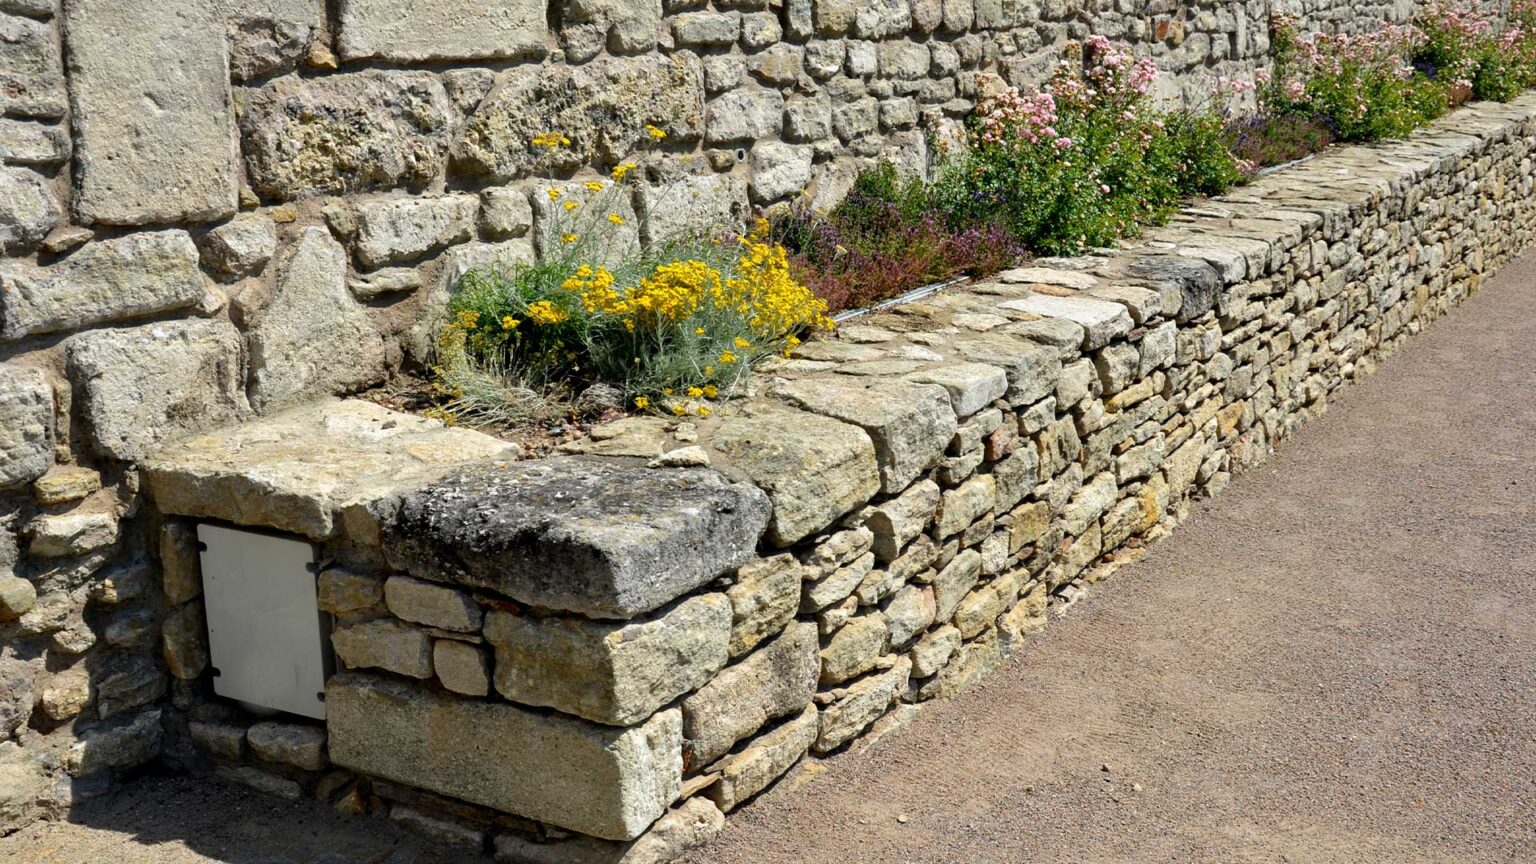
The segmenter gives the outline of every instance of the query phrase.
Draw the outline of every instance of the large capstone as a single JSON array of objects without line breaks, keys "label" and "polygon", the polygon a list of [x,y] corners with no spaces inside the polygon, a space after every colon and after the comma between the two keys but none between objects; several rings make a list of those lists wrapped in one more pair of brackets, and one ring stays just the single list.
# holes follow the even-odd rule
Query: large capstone
[{"label": "large capstone", "polygon": [[[646,126],[655,126],[667,135],[667,144],[696,142],[703,132],[703,76],[699,59],[688,52],[666,57],[609,58],[580,66],[519,66],[507,72],[468,122],[453,157],[464,170],[505,181],[522,177],[544,167],[572,171],[587,163],[615,164],[648,139]],[[555,130],[570,142],[551,149],[532,144],[532,139]]]},{"label": "large capstone", "polygon": [[782,383],[774,392],[807,410],[859,426],[867,433],[874,446],[880,472],[881,490],[889,494],[901,491],[925,471],[945,450],[957,426],[948,392],[941,386],[890,380],[863,380],[839,378],[802,379]]},{"label": "large capstone", "polygon": [[326,693],[329,756],[336,765],[613,841],[634,839],[660,817],[679,792],[682,774],[681,714],[676,709],[659,712],[640,727],[617,728],[506,704],[438,695],[408,683],[350,672],[330,679]]},{"label": "large capstone", "polygon": [[424,72],[375,70],[313,78],[283,76],[244,96],[239,122],[249,179],[256,192],[267,198],[288,199],[308,194],[350,192],[406,186],[417,190],[431,182],[443,169],[455,113],[450,99],[436,76]]},{"label": "large capstone", "polygon": [[440,0],[403,4],[395,0],[338,0],[340,52],[344,60],[379,59],[401,62],[540,58],[545,54],[547,33],[546,4],[538,0]]},{"label": "large capstone", "polygon": [[384,546],[390,563],[417,576],[489,588],[528,604],[600,618],[629,618],[654,610],[750,559],[769,516],[769,501],[759,489],[707,469],[645,469],[589,457],[560,457],[529,462],[472,466],[404,496],[393,513],[385,515]]}]

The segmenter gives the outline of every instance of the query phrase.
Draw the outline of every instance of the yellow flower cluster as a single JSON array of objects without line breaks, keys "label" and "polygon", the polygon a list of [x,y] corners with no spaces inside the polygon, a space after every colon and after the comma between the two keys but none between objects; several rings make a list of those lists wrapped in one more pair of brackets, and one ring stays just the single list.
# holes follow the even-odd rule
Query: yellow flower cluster
[{"label": "yellow flower cluster", "polygon": [[571,140],[558,132],[545,132],[531,139],[531,144],[536,147],[542,147],[548,149],[552,149],[562,146],[570,146]]},{"label": "yellow flower cluster", "polygon": [[542,325],[551,325],[563,323],[569,319],[569,315],[565,310],[546,300],[540,300],[528,305],[528,316],[535,322]]},{"label": "yellow flower cluster", "polygon": [[717,299],[717,305],[734,310],[746,319],[753,332],[764,339],[776,339],[803,328],[818,329],[832,329],[833,323],[828,316],[825,302],[815,296],[809,289],[795,281],[789,270],[787,254],[782,246],[748,238],[734,277],[725,283],[724,291]]}]

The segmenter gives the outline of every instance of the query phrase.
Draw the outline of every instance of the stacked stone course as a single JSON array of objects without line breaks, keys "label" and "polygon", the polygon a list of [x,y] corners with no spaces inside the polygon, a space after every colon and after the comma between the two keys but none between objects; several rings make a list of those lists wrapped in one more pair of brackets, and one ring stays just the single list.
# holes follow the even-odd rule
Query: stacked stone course
[{"label": "stacked stone course", "polygon": [[[637,244],[806,194],[825,207],[878,157],[927,171],[929,130],[963,118],[990,74],[1021,82],[1048,75],[1070,40],[1100,32],[1158,58],[1170,98],[1197,96],[1214,75],[1243,75],[1263,62],[1267,3],[971,0],[622,1],[214,0],[0,0],[0,658],[0,834],[105,792],[125,773],[157,758],[290,797],[309,794],[350,813],[377,812],[471,846],[492,837],[512,861],[574,847],[655,860],[697,840],[804,755],[842,748],[880,718],[955,689],[999,661],[1051,602],[1110,569],[1174,522],[1189,491],[1216,488],[1320,407],[1328,390],[1362,371],[1527,242],[1529,105],[1479,108],[1408,144],[1344,153],[1275,177],[1153,234],[1141,251],[1012,275],[857,324],[768,372],[760,399],[700,430],[632,417],[577,447],[571,462],[449,473],[511,452],[503,442],[350,403],[303,407],[380,382],[425,348],[448,287],[471,267],[532,258],[549,211],[527,138],[564,131],[554,175],[571,192],[633,154],[646,181],[621,207]],[[314,724],[256,719],[213,700],[195,532],[200,517],[281,530],[322,544],[321,598],[341,661],[328,742]],[[504,515],[522,525],[576,483],[604,504],[558,531],[532,524],[497,548],[470,530],[444,549],[429,494],[384,508],[411,489],[447,482],[555,496]],[[487,777],[484,760],[411,737],[406,709],[442,722],[511,760]],[[1306,26],[1344,30],[1381,19],[1390,4],[1294,3]],[[546,584],[506,582],[507,554],[523,571],[562,574]],[[637,149],[649,124],[668,132],[661,145]]]}]

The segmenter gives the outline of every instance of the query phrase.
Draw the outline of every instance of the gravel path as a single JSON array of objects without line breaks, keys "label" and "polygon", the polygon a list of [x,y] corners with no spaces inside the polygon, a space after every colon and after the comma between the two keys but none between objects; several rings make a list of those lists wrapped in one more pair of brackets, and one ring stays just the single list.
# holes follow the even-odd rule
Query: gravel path
[{"label": "gravel path", "polygon": [[[1408,346],[1257,472],[1244,476],[1139,564],[1126,569],[1025,645],[1010,665],[956,700],[930,705],[912,724],[873,747],[815,764],[734,815],[718,841],[689,860],[694,864],[838,864],[1120,862],[1415,864],[1536,861],[1536,416],[1536,256],[1530,257]],[[152,778],[82,810],[71,824],[40,825],[0,842],[0,864],[206,864],[479,861],[406,838],[386,822],[340,819],[308,803],[288,804],[193,780]]]}]

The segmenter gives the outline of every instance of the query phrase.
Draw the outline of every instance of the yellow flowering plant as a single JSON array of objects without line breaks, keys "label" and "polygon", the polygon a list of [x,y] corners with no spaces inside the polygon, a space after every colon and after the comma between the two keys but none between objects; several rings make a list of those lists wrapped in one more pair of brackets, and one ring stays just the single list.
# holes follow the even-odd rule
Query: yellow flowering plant
[{"label": "yellow flowering plant", "polygon": [[[792,277],[785,249],[767,240],[764,222],[746,236],[717,232],[684,236],[642,249],[624,216],[633,164],[610,175],[621,179],[586,182],[539,192],[548,198],[537,262],[470,272],[457,285],[450,302],[450,319],[439,336],[440,377],[451,380],[485,376],[487,369],[537,388],[575,390],[600,382],[621,387],[627,407],[681,416],[710,416],[712,403],[738,393],[755,360],[790,350],[806,331],[832,328],[825,303]],[[477,406],[461,386],[455,409],[460,415],[502,416],[498,406]],[[576,211],[560,207],[585,187],[586,198]]]}]

